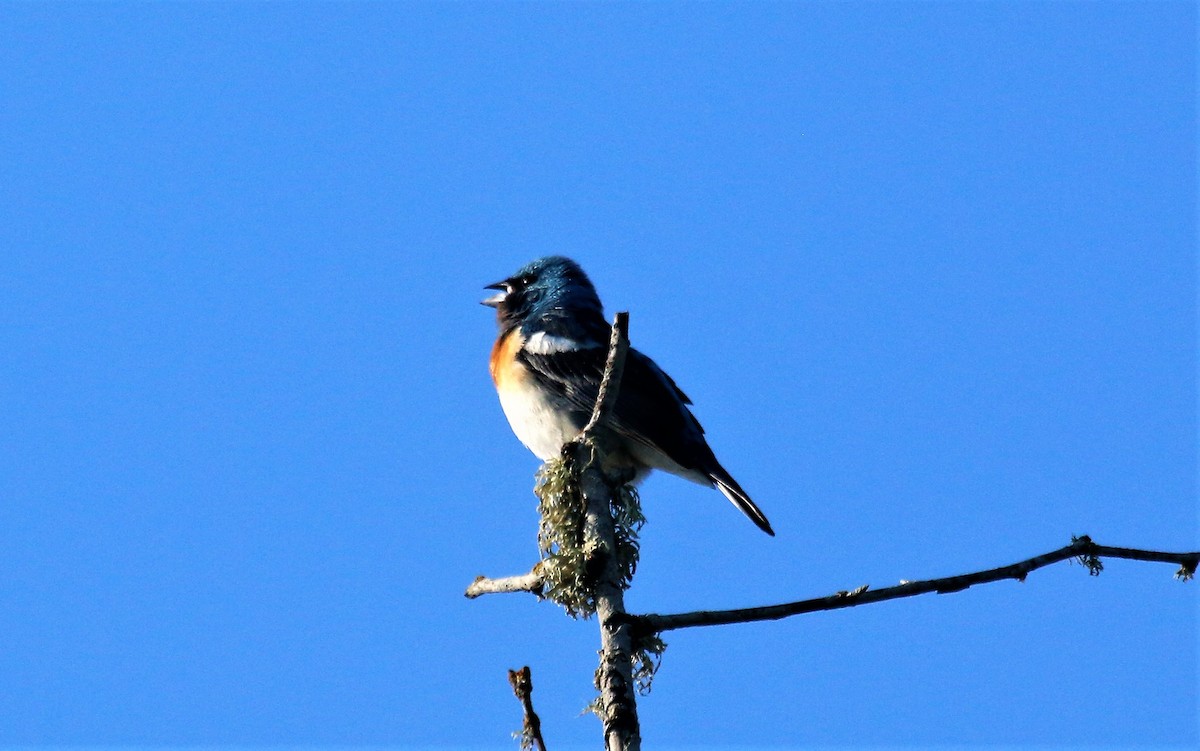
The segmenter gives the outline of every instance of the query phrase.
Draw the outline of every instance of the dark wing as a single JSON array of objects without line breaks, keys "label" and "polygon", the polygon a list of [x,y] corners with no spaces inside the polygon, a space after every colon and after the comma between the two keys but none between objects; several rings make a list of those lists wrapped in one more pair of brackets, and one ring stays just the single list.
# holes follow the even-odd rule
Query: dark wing
[{"label": "dark wing", "polygon": [[[631,347],[627,354],[612,427],[618,434],[659,452],[684,469],[698,472],[712,483],[740,510],[765,532],[774,535],[768,520],[740,486],[718,462],[704,437],[704,430],[686,405],[692,402],[665,372],[649,358]],[[523,349],[517,356],[545,390],[555,394],[569,406],[575,424],[580,431],[590,418],[607,357],[607,348],[597,347],[535,355]]]},{"label": "dark wing", "polygon": [[704,430],[686,405],[691,401],[652,360],[631,349],[627,359],[621,389],[616,407],[617,430],[632,439],[657,449],[683,468],[699,472],[761,529],[769,535],[775,534],[764,514],[728,472],[719,463],[704,437]]},{"label": "dark wing", "polygon": [[708,474],[717,461],[706,442],[703,429],[687,406],[691,401],[665,372],[660,369],[650,358],[631,348],[626,359],[621,388],[615,408],[616,430],[631,439],[657,449],[682,467]]},{"label": "dark wing", "polygon": [[[626,438],[657,449],[682,467],[707,474],[719,466],[705,441],[703,429],[687,407],[690,400],[654,362],[635,349],[629,348],[615,408],[613,429]],[[562,398],[577,413],[576,420],[581,430],[591,414],[607,356],[607,348],[598,347],[542,354],[521,351],[517,356],[544,388]]]}]

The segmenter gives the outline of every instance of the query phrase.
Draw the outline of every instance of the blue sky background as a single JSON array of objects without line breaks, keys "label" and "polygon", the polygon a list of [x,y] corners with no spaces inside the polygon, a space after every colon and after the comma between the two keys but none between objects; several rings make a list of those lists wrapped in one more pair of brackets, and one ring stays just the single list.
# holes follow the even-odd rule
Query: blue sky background
[{"label": "blue sky background", "polygon": [[[510,434],[485,370],[495,326],[480,289],[541,254],[568,253],[589,270],[610,311],[630,309],[632,338],[692,395],[718,456],[766,511],[779,534],[768,540],[716,493],[666,476],[644,484],[643,560],[628,605],[643,613],[757,605],[1006,564],[1089,535],[1106,544],[1196,550],[1196,9],[1193,3],[927,3],[675,4],[3,4],[0,13],[0,745],[509,747],[520,716],[504,671],[528,663],[551,748],[596,746],[599,723],[577,713],[591,699],[597,630],[527,596],[463,599],[472,577],[523,572],[535,561],[534,459]],[[1174,582],[1167,565],[1113,562],[1099,579],[1065,563],[1016,583],[763,624],[672,633],[662,670],[640,708],[647,747],[987,744],[1186,747],[1197,742],[1197,585]]]}]

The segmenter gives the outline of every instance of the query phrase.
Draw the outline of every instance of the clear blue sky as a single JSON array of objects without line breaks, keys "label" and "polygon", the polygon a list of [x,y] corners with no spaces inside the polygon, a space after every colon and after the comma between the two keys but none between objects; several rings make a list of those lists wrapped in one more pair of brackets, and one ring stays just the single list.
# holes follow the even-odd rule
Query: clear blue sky
[{"label": "clear blue sky", "polygon": [[[719,457],[770,516],[779,537],[766,538],[716,493],[667,476],[646,482],[642,563],[628,605],[643,613],[755,605],[1006,564],[1088,534],[1105,544],[1197,549],[1196,6],[1187,2],[859,3],[647,4],[2,4],[0,17],[0,745],[510,747],[520,714],[504,670],[531,664],[537,705],[553,748],[596,746],[599,724],[577,714],[591,697],[597,630],[527,596],[463,599],[472,577],[523,572],[535,561],[534,459],[511,435],[485,371],[495,324],[480,289],[538,255],[567,253],[589,270],[610,311],[630,309],[632,338],[691,394]],[[1170,566],[1113,562],[1099,579],[1065,563],[1016,583],[765,624],[674,633],[653,693],[640,704],[648,748],[913,744],[1189,745],[1197,742],[1197,586],[1172,581]]]}]

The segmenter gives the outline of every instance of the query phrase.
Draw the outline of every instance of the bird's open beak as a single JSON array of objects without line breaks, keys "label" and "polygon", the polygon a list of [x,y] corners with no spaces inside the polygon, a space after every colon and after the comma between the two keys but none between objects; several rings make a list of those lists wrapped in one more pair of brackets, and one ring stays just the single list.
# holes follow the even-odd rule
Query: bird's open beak
[{"label": "bird's open beak", "polygon": [[497,294],[482,300],[481,304],[488,307],[497,308],[504,300],[508,293],[509,285],[505,282],[497,282],[484,287],[484,289],[489,289],[500,290]]}]

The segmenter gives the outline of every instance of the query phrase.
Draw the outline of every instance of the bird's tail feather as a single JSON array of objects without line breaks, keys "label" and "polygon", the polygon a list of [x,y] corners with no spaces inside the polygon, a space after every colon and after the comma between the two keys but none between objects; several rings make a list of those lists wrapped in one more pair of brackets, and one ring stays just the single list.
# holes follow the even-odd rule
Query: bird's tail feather
[{"label": "bird's tail feather", "polygon": [[765,515],[741,488],[733,478],[726,473],[710,473],[710,478],[723,495],[731,501],[735,506],[761,529],[769,535],[776,536]]}]

